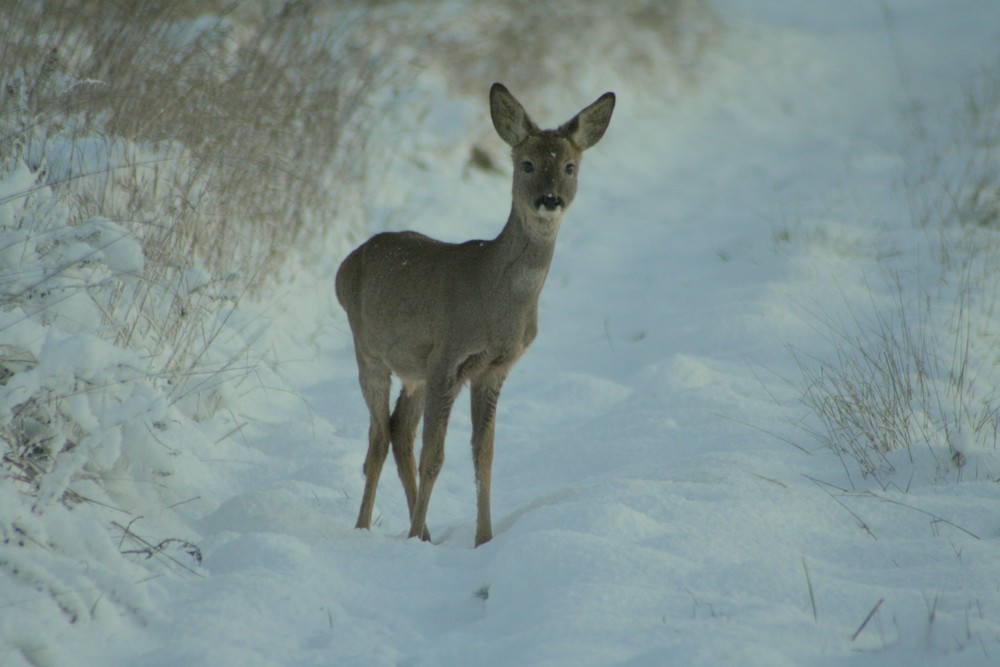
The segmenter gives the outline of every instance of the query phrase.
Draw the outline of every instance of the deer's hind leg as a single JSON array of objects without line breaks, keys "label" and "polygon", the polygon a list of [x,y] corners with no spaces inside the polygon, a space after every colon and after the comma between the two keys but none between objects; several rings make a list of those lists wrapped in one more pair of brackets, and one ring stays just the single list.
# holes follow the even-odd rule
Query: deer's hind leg
[{"label": "deer's hind leg", "polygon": [[363,396],[370,413],[369,446],[364,464],[365,486],[356,526],[356,528],[370,528],[374,503],[379,479],[385,459],[388,453],[390,438],[389,396],[391,388],[390,374],[388,368],[377,362],[367,362],[358,355],[359,379]]},{"label": "deer's hind leg", "polygon": [[419,477],[416,500],[411,519],[410,537],[424,536],[426,532],[426,516],[433,487],[444,462],[444,445],[450,412],[455,399],[461,388],[461,381],[454,376],[448,377],[439,373],[427,378],[424,410],[424,423],[422,435],[422,446],[418,471]]},{"label": "deer's hind leg", "polygon": [[[412,522],[417,493],[417,468],[414,450],[417,428],[424,411],[426,392],[424,383],[404,383],[390,420],[391,443],[394,457],[407,501],[409,516]],[[429,533],[425,525],[421,538],[426,541],[430,540]]]}]

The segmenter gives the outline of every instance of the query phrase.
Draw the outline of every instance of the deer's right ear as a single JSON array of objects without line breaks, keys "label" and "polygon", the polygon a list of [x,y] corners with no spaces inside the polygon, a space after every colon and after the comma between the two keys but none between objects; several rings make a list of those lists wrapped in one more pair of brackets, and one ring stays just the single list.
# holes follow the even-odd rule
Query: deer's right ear
[{"label": "deer's right ear", "polygon": [[494,83],[490,91],[490,106],[492,121],[497,132],[504,141],[513,147],[518,145],[532,133],[537,133],[538,129],[521,105],[501,83]]}]

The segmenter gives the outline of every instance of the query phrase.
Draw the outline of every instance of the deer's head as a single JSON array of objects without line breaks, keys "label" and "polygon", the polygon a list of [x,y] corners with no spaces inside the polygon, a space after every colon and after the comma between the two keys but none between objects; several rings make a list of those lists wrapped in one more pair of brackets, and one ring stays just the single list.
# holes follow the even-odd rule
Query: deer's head
[{"label": "deer's head", "polygon": [[577,176],[583,151],[597,143],[607,130],[615,103],[614,93],[606,93],[567,122],[555,129],[541,131],[527,114],[522,106],[502,84],[495,83],[490,90],[490,106],[493,123],[500,137],[512,147],[513,167],[513,205],[516,215],[528,225],[530,234],[552,234],[557,230],[562,217],[575,197],[577,186]]}]

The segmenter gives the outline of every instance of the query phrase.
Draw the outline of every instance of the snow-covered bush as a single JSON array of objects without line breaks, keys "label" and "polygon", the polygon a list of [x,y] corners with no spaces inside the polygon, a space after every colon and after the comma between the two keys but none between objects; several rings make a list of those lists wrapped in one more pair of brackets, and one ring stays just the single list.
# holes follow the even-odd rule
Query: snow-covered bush
[{"label": "snow-covered bush", "polygon": [[[319,27],[312,8],[294,3],[271,10],[265,2],[242,10],[199,3],[18,2],[0,14],[0,266],[0,573],[23,586],[26,607],[50,606],[70,621],[84,620],[109,606],[129,614],[144,606],[133,583],[150,575],[136,575],[127,561],[154,560],[169,568],[194,571],[200,557],[192,535],[173,525],[164,509],[209,495],[196,485],[211,439],[238,429],[239,394],[269,376],[252,344],[263,325],[233,314],[248,293],[274,283],[286,257],[318,247],[332,234],[349,235],[357,203],[346,195],[361,187],[367,171],[366,127],[377,111],[366,99],[391,71],[357,34],[365,25],[364,4],[344,8]],[[33,633],[6,620],[0,624],[0,644],[10,643],[31,659]],[[228,422],[211,433],[196,422]]]},{"label": "snow-covered bush", "polygon": [[[190,484],[172,479],[181,450],[177,442],[188,440],[188,451],[199,451],[191,433],[177,425],[185,420],[150,369],[150,357],[115,344],[114,298],[142,281],[145,262],[139,241],[125,228],[104,218],[77,220],[71,205],[20,159],[11,159],[0,165],[0,486],[0,575],[20,584],[23,596],[17,606],[77,622],[97,614],[100,600],[117,613],[134,614],[143,604],[126,553],[135,546],[122,528],[144,512],[191,494]],[[0,626],[0,640],[30,655],[35,630],[10,620]]]}]

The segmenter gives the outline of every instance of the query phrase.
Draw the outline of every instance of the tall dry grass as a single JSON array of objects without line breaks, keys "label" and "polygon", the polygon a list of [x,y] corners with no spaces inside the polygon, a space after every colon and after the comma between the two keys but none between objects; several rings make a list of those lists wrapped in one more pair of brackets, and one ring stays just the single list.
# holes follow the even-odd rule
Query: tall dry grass
[{"label": "tall dry grass", "polygon": [[73,208],[70,218],[53,223],[71,225],[102,217],[123,225],[141,241],[146,264],[140,281],[119,283],[102,301],[106,333],[120,345],[139,348],[156,358],[159,373],[183,372],[199,362],[214,334],[212,317],[267,282],[290,251],[322,244],[340,220],[357,219],[344,200],[362,187],[369,165],[370,126],[380,111],[372,105],[372,93],[395,75],[384,57],[368,48],[362,29],[371,18],[363,2],[325,6],[321,19],[310,3],[287,3],[270,10],[268,5],[196,2],[65,1],[61,2],[19,2],[5,9],[0,21],[4,38],[0,43],[0,160],[24,160],[38,175],[38,187],[49,187]]},{"label": "tall dry grass", "polygon": [[[276,259],[293,244],[313,241],[325,228],[314,219],[315,210],[336,219],[339,190],[363,178],[368,134],[364,129],[374,110],[367,105],[368,94],[387,77],[375,54],[366,52],[353,32],[365,10],[348,4],[328,27],[317,26],[311,13],[294,5],[257,19],[234,15],[226,4],[197,2],[137,3],[123,1],[19,3],[3,17],[5,39],[0,46],[6,77],[2,108],[6,128],[5,154],[15,138],[36,161],[46,154],[45,141],[85,138],[138,145],[153,156],[109,158],[105,178],[78,194],[81,215],[101,215],[123,220],[160,223],[140,227],[148,246],[174,245],[178,254],[198,257],[210,272],[258,271],[262,260]],[[69,164],[64,179],[80,176],[76,164]]]}]

